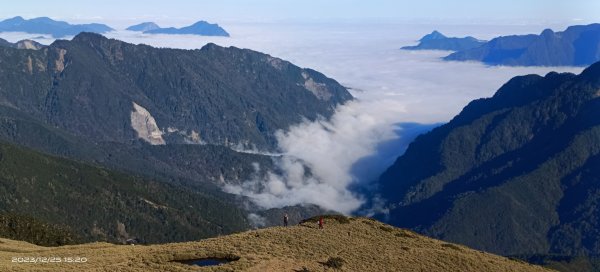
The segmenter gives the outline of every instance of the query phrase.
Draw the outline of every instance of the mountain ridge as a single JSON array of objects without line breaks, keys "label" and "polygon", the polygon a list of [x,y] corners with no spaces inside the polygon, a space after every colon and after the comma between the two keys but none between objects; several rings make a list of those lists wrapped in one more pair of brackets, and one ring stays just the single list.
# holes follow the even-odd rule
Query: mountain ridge
[{"label": "mountain ridge", "polygon": [[486,41],[476,39],[476,38],[469,36],[461,38],[453,37],[447,37],[441,33],[435,30],[433,32],[424,36],[419,40],[419,44],[415,46],[405,46],[400,49],[407,50],[442,50],[459,51],[466,50],[478,47],[486,43]]},{"label": "mountain ridge", "polygon": [[212,24],[205,21],[199,21],[191,25],[179,28],[169,27],[163,28],[153,22],[147,22],[131,26],[126,29],[128,30],[141,32],[147,34],[172,34],[189,35],[212,36],[218,36],[229,37],[230,35],[227,31],[217,24]]},{"label": "mountain ridge", "polygon": [[468,104],[463,111],[446,124],[418,137],[380,179],[382,195],[390,201],[388,223],[411,228],[435,237],[503,255],[530,255],[587,256],[593,259],[598,255],[599,236],[592,230],[599,222],[591,216],[597,209],[593,202],[597,199],[595,177],[600,161],[600,124],[595,117],[599,114],[600,63],[595,63],[578,75],[550,73],[543,77],[534,75],[516,77],[507,82],[490,98],[476,100]]},{"label": "mountain ridge", "polygon": [[140,24],[129,26],[131,27],[126,28],[126,30],[134,31],[138,31],[144,32],[150,30],[159,29],[160,27],[160,26],[153,22],[145,22]]},{"label": "mountain ridge", "polygon": [[497,37],[480,47],[461,51],[453,53],[445,57],[444,60],[451,61],[460,61],[475,60],[491,65],[528,66],[588,66],[600,60],[600,24],[584,25],[570,26],[565,30],[561,32],[555,32],[550,29],[546,29],[538,35],[531,34],[527,35],[517,35]]},{"label": "mountain ridge", "polygon": [[[196,142],[232,146],[240,145],[250,149],[274,149],[276,144],[274,132],[306,119],[314,120],[320,116],[327,118],[333,114],[335,107],[353,98],[348,91],[333,80],[311,69],[303,69],[285,61],[247,49],[225,48],[209,44],[198,50],[160,49],[142,45],[129,44],[90,33],[83,33],[74,37],[72,41],[58,40],[39,52],[11,52],[9,47],[0,51],[0,55],[10,55],[11,66],[0,67],[4,72],[4,81],[8,83],[4,92],[0,88],[0,99],[37,119],[61,128],[76,136],[88,138],[93,141],[108,141],[124,143],[140,140],[152,143],[150,127],[163,139],[155,144]],[[131,120],[140,116],[151,117],[155,124],[137,124]],[[8,93],[8,88],[28,90],[20,97]],[[225,81],[224,76],[236,79]],[[23,80],[28,73],[31,78]],[[302,101],[306,103],[296,103],[291,101]]]},{"label": "mountain ridge", "polygon": [[0,38],[0,46],[3,47],[7,47],[19,49],[39,50],[46,46],[33,40],[26,39],[15,42],[17,43],[12,43]]}]

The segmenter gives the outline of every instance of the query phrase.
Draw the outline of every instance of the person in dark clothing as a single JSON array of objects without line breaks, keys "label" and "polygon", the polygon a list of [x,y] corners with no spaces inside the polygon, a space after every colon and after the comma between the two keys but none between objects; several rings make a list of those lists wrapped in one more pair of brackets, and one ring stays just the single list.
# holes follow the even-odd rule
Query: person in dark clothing
[{"label": "person in dark clothing", "polygon": [[287,213],[286,213],[283,218],[283,222],[285,227],[289,226],[288,225],[288,217]]},{"label": "person in dark clothing", "polygon": [[322,215],[319,219],[318,223],[319,225],[319,229],[323,229],[323,218]]}]

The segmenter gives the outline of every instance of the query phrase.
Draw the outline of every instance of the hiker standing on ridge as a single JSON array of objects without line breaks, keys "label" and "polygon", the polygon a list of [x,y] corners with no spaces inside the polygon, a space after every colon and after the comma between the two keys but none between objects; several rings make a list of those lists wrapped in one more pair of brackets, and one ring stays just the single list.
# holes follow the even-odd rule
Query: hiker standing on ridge
[{"label": "hiker standing on ridge", "polygon": [[321,215],[318,222],[319,226],[319,229],[323,229],[323,218]]},{"label": "hiker standing on ridge", "polygon": [[289,226],[288,225],[288,214],[286,214],[288,213],[284,214],[283,221],[285,227]]}]

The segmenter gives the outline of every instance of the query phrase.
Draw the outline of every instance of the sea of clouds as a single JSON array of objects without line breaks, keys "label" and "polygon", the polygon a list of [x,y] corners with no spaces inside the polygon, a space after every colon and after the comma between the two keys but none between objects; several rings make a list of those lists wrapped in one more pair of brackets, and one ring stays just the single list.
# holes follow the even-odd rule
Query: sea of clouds
[{"label": "sea of clouds", "polygon": [[[435,29],[449,36],[474,36],[481,39],[489,39],[498,35],[538,33],[548,26],[541,25],[508,25],[444,24],[375,22],[316,23],[307,22],[267,23],[230,23],[221,25],[233,36],[229,38],[180,35],[149,35],[127,31],[110,32],[106,36],[137,44],[142,43],[160,47],[196,49],[210,42],[225,46],[234,46],[256,50],[290,61],[299,66],[313,68],[335,79],[348,88],[356,100],[339,107],[331,119],[300,123],[276,134],[282,156],[275,158],[278,171],[250,180],[240,186],[226,185],[223,190],[232,193],[247,196],[262,208],[271,208],[302,204],[316,204],[324,208],[350,214],[359,209],[371,196],[359,192],[356,188],[373,188],[377,177],[400,155],[415,136],[451,119],[471,100],[492,95],[501,85],[514,76],[528,74],[545,74],[551,71],[579,73],[583,68],[569,67],[491,67],[475,62],[444,62],[439,59],[450,53],[442,51],[410,51],[398,50],[402,46],[415,44],[417,39]],[[31,38],[32,34],[14,33],[2,33],[1,37],[10,41]],[[52,39],[37,37],[40,42],[48,44]],[[561,30],[565,26],[555,26],[555,30]]]}]

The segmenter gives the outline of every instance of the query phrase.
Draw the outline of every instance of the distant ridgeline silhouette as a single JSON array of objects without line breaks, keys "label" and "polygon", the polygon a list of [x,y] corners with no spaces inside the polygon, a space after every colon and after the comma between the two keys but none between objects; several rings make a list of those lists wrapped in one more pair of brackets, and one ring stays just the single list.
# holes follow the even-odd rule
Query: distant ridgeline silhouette
[{"label": "distant ridgeline silhouette", "polygon": [[487,41],[479,40],[470,36],[461,38],[451,37],[447,37],[441,33],[437,31],[433,31],[433,32],[425,36],[419,40],[419,44],[415,46],[407,46],[400,48],[406,50],[446,50],[455,51],[466,50],[478,47],[484,44]]},{"label": "distant ridgeline silhouette", "polygon": [[199,21],[191,25],[180,28],[169,27],[167,28],[162,28],[154,22],[147,22],[136,25],[131,26],[126,29],[132,31],[137,31],[142,32],[148,34],[185,34],[190,35],[213,36],[221,36],[230,37],[229,33],[217,24],[212,24],[205,21]]},{"label": "distant ridgeline silhouette", "polygon": [[546,29],[539,35],[520,35],[497,37],[479,47],[461,50],[450,55],[444,58],[444,60],[456,61],[463,61],[474,60],[483,62],[492,65],[527,66],[587,66],[600,60],[600,24],[592,24],[588,25],[581,25],[568,27],[564,32],[554,32],[550,29]]},{"label": "distant ridgeline silhouette", "polygon": [[82,32],[105,33],[115,30],[106,25],[94,23],[88,24],[72,24],[62,21],[56,21],[46,17],[33,18],[28,20],[18,16],[0,22],[0,32],[22,32],[36,34],[47,34],[51,35],[55,38],[59,38],[76,35]]}]

